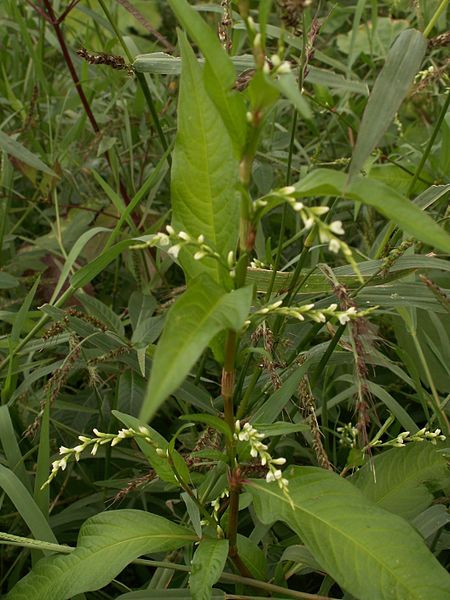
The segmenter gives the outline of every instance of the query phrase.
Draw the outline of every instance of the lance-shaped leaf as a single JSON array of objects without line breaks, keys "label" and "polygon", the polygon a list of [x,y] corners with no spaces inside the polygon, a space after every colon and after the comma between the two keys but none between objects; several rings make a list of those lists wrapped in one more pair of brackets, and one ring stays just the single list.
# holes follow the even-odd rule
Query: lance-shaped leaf
[{"label": "lance-shaped leaf", "polygon": [[318,169],[311,172],[296,185],[295,197],[300,197],[334,195],[351,199],[373,207],[380,213],[395,223],[403,230],[421,241],[445,252],[450,252],[450,235],[441,227],[425,212],[397,191],[381,181],[368,177],[356,176],[350,184],[346,184],[347,179],[344,173],[328,169]]},{"label": "lance-shaped leaf", "polygon": [[[236,248],[239,226],[239,196],[237,191],[238,175],[238,162],[232,147],[231,139],[215,106],[204,88],[202,70],[185,37],[180,35],[180,45],[182,49],[182,68],[178,109],[178,127],[177,138],[173,154],[172,181],[173,225],[178,230],[182,230],[195,238],[203,234],[207,243],[225,259],[229,251]],[[180,255],[180,261],[187,275],[192,277],[206,270],[216,281],[220,281],[223,272],[218,261],[214,259],[205,259],[200,263],[194,260],[190,251],[183,251]]]},{"label": "lance-shaped leaf", "polygon": [[350,178],[357,174],[374,148],[379,142],[394,118],[412,83],[414,78],[420,67],[427,48],[427,41],[419,30],[409,29],[400,34],[390,49],[384,66],[377,78],[365,109],[358,134],[357,142],[354,149],[349,172]]},{"label": "lance-shaped leaf", "polygon": [[221,45],[216,34],[186,0],[168,0],[168,3],[186,32],[200,49],[206,60],[206,66],[204,78],[208,93],[215,105],[231,138],[235,152],[240,155],[245,142],[246,130],[246,112],[244,100],[240,94],[232,89],[236,78],[233,65],[229,57]]},{"label": "lance-shaped leaf", "polygon": [[31,152],[20,143],[0,130],[0,150],[4,151],[8,154],[18,159],[22,162],[31,167],[52,176],[57,177],[56,173],[51,169],[36,155]]},{"label": "lance-shaped leaf", "polygon": [[149,385],[139,418],[144,421],[149,421],[162,403],[183,381],[213,337],[221,331],[226,329],[239,330],[243,325],[249,311],[252,299],[253,287],[242,288],[228,293],[205,274],[195,278],[185,292],[168,312],[164,330],[155,353]]},{"label": "lance-shaped leaf", "polygon": [[228,553],[228,540],[222,539],[204,539],[200,543],[195,552],[192,562],[192,570],[189,580],[189,584],[191,592],[192,600],[211,600],[212,596],[212,586],[217,582],[223,571]]},{"label": "lance-shaped leaf", "polygon": [[[436,485],[443,488],[448,485],[449,477],[446,458],[442,454],[437,446],[427,443],[420,444],[416,443],[401,449],[394,448],[377,456],[371,464],[367,464],[354,475],[351,480],[365,495],[380,506],[409,520],[417,516],[431,504],[433,497],[429,487]],[[374,471],[376,476],[376,481],[374,481]]]},{"label": "lance-shaped leaf", "polygon": [[143,554],[174,550],[196,539],[195,533],[160,516],[137,510],[117,510],[99,514],[87,520],[80,529],[77,547],[71,554],[53,556],[40,560],[28,575],[18,582],[4,600],[65,600],[78,594],[99,589],[106,585],[132,561]]},{"label": "lance-shaped leaf", "polygon": [[321,567],[345,590],[360,600],[445,600],[450,597],[450,576],[427,548],[419,534],[402,518],[382,509],[369,500],[349,482],[333,473],[314,467],[292,468],[293,476],[290,480],[289,489],[292,505],[279,489],[276,483],[270,484],[260,480],[251,481],[245,488],[253,494],[255,509],[258,517],[265,525],[280,520],[288,524],[300,537]]}]

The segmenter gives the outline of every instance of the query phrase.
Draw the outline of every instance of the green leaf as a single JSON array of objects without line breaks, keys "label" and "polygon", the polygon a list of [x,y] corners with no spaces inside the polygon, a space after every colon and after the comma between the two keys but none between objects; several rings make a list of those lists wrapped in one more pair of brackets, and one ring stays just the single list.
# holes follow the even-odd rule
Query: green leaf
[{"label": "green leaf", "polygon": [[259,548],[257,544],[247,537],[243,535],[237,534],[237,546],[239,555],[242,561],[253,577],[261,581],[267,581],[268,574],[267,571],[267,561],[264,552]]},{"label": "green leaf", "polygon": [[228,553],[228,540],[222,539],[203,539],[200,543],[195,552],[192,562],[192,570],[189,580],[189,584],[193,600],[211,600],[212,594],[212,586],[216,583],[223,571]]},{"label": "green leaf", "polygon": [[154,357],[150,381],[140,415],[140,419],[147,422],[151,419],[162,403],[180,385],[211,340],[216,334],[225,329],[239,330],[247,317],[252,300],[253,288],[248,287],[227,293],[206,274],[197,277],[168,312],[164,330],[157,347]]},{"label": "green leaf", "polygon": [[[191,597],[188,589],[183,588],[181,589],[150,589],[126,593],[117,597],[117,600],[186,600]],[[226,598],[225,592],[218,590],[212,590],[211,600],[225,600]]]},{"label": "green leaf", "polygon": [[215,429],[226,436],[230,440],[232,439],[233,433],[227,423],[223,420],[218,417],[208,414],[201,413],[197,414],[191,414],[183,415],[179,417],[180,420],[189,421],[196,423],[202,423],[207,425]]},{"label": "green leaf", "polygon": [[[233,151],[230,138],[217,110],[204,88],[201,68],[185,38],[180,35],[180,44],[182,51],[182,68],[178,112],[178,127],[177,138],[173,154],[172,180],[173,224],[176,229],[185,231],[194,238],[204,234],[206,242],[225,259],[230,250],[235,250],[237,242],[239,225],[239,199],[237,190],[238,176],[238,162]],[[198,261],[193,260],[191,250],[180,253],[180,261],[189,278],[206,271],[218,282],[222,279],[224,271],[217,260],[211,258]]]},{"label": "green leaf", "polygon": [[0,148],[8,154],[18,159],[29,166],[52,176],[57,177],[57,174],[44,163],[43,163],[39,157],[32,153],[20,143],[0,130]]},{"label": "green leaf", "polygon": [[57,540],[47,521],[31,495],[25,486],[11,470],[0,464],[0,486],[9,497],[20,515],[27,525],[35,538],[52,543],[57,543]]},{"label": "green leaf", "polygon": [[445,252],[450,252],[450,235],[442,228],[425,212],[395,190],[382,182],[369,177],[355,176],[347,186],[347,178],[344,173],[328,169],[318,169],[311,172],[296,185],[295,197],[322,196],[328,195],[344,197],[372,206],[380,213],[395,223],[402,229],[422,241]]},{"label": "green leaf", "polygon": [[379,142],[391,123],[410,87],[420,67],[427,48],[427,41],[419,30],[409,29],[400,34],[389,51],[384,67],[378,76],[375,83],[364,112],[352,158],[349,174],[351,178],[360,171],[373,149]]},{"label": "green leaf", "polygon": [[312,120],[312,112],[307,101],[300,91],[298,85],[298,83],[292,72],[281,74],[276,77],[272,80],[274,85],[293,105],[302,117],[306,120]]},{"label": "green leaf", "polygon": [[[164,481],[178,485],[180,484],[175,477],[172,469],[166,457],[157,455],[156,447],[167,450],[169,446],[168,441],[154,429],[147,425],[144,425],[148,431],[150,439],[155,443],[155,447],[141,438],[136,438],[136,442],[141,451],[155,471],[159,478]],[[145,424],[133,416],[114,410],[111,413],[128,428],[138,429]]]},{"label": "green leaf", "polygon": [[168,3],[185,30],[201,51],[206,60],[205,77],[205,82],[208,92],[218,111],[233,143],[234,151],[240,156],[245,141],[246,131],[246,113],[244,100],[237,92],[232,90],[235,79],[235,72],[232,62],[218,40],[216,33],[207,25],[200,15],[196,13],[186,0],[168,0]]},{"label": "green leaf", "polygon": [[259,480],[253,480],[244,487],[253,495],[257,517],[266,525],[280,520],[288,524],[302,540],[319,564],[343,589],[357,598],[369,600],[447,600],[450,596],[450,576],[430,552],[417,532],[401,518],[384,510],[373,503],[348,481],[331,472],[312,467],[292,468],[293,476],[290,480],[289,491],[293,506],[276,485]]},{"label": "green leaf", "polygon": [[46,558],[38,562],[31,572],[16,584],[4,600],[41,600],[48,597],[54,600],[64,600],[85,592],[99,589],[105,586],[133,560],[144,554],[174,550],[196,539],[195,534],[188,529],[173,523],[162,517],[142,511],[134,510],[117,510],[98,514],[86,521],[81,527],[76,550],[69,554]]},{"label": "green leaf", "polygon": [[3,451],[8,463],[10,470],[15,473],[25,487],[30,493],[31,487],[30,478],[26,470],[18,442],[17,442],[15,430],[11,419],[10,410],[7,405],[0,406],[0,440]]},{"label": "green leaf", "polygon": [[19,286],[19,280],[15,277],[5,272],[0,272],[0,289],[10,289]]},{"label": "green leaf", "polygon": [[86,309],[89,315],[97,318],[112,331],[122,338],[124,338],[125,334],[124,326],[119,316],[109,307],[98,299],[83,293],[79,298],[81,302]]},{"label": "green leaf", "polygon": [[99,233],[105,233],[111,231],[107,228],[103,227],[94,227],[83,233],[77,240],[71,249],[69,253],[62,269],[57,283],[53,291],[49,304],[53,304],[62,289],[67,278],[77,258],[85,246],[93,237]]},{"label": "green leaf", "polygon": [[[368,498],[383,508],[410,520],[417,516],[431,504],[433,496],[429,488],[434,483],[442,487],[447,486],[449,479],[446,459],[439,451],[437,446],[427,443],[413,443],[403,448],[394,448],[375,457],[371,464],[367,464],[350,479]],[[374,472],[376,479],[374,482]]]},{"label": "green leaf", "polygon": [[75,273],[71,280],[72,287],[76,289],[83,287],[89,283],[111,263],[118,256],[130,246],[137,242],[131,238],[120,242],[103,252],[92,261]]}]

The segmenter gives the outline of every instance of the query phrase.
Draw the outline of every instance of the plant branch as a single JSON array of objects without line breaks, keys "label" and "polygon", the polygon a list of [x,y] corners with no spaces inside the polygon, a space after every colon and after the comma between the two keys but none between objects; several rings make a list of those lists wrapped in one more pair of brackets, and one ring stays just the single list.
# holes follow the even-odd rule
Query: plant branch
[{"label": "plant branch", "polygon": [[[96,134],[102,133],[93,113],[80,81],[74,65],[58,20],[55,15],[50,0],[42,0],[46,9],[48,17],[47,21],[49,21],[53,28],[61,49],[63,56],[81,102],[93,129]],[[119,185],[120,191],[124,200],[127,205],[131,202],[123,182],[119,179]],[[111,159],[107,154],[107,161],[111,167]]]}]

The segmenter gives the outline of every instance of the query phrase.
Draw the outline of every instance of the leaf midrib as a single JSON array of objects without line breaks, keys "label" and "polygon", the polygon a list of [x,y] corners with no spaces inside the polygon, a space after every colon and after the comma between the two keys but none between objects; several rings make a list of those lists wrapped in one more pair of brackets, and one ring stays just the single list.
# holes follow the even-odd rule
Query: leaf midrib
[{"label": "leaf midrib", "polygon": [[[367,547],[361,544],[356,540],[350,536],[344,531],[331,524],[316,514],[294,503],[295,509],[300,511],[309,516],[309,517],[318,521],[329,528],[337,532],[352,543],[354,545],[364,551],[365,554],[373,558],[376,563],[382,566],[390,573],[394,580],[400,583],[400,580],[389,567],[389,565],[384,562],[376,555],[368,551]],[[247,484],[259,489],[265,493],[273,496],[286,504],[290,504],[287,499],[272,491],[265,488],[262,488],[257,485],[251,484]],[[419,596],[414,596],[419,600],[423,600],[423,597]],[[403,582],[401,586],[405,589]]]}]

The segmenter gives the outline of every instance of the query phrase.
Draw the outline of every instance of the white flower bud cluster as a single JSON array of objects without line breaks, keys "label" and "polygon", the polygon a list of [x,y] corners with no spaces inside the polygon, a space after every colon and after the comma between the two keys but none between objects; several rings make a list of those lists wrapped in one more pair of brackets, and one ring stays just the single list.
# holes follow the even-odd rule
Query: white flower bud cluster
[{"label": "white flower bud cluster", "polygon": [[267,466],[268,471],[266,475],[266,480],[268,483],[276,481],[283,494],[289,497],[288,488],[289,481],[283,477],[282,471],[278,467],[283,465],[287,462],[285,458],[272,458],[268,451],[268,446],[262,443],[262,439],[266,437],[264,433],[260,433],[248,422],[244,424],[242,428],[239,419],[235,423],[235,429],[234,438],[239,441],[244,442],[248,442],[250,446],[250,453],[253,458],[259,458],[262,466]]},{"label": "white flower bud cluster", "polygon": [[271,56],[270,61],[272,68],[270,69],[269,63],[266,63],[265,68],[269,72],[273,75],[279,75],[286,74],[291,72],[291,66],[289,61],[282,61],[279,55],[275,54]]},{"label": "white flower bud cluster", "polygon": [[142,438],[151,445],[156,446],[149,436],[149,430],[144,426],[139,426],[138,431],[132,428],[122,429],[117,433],[104,433],[95,428],[93,430],[95,437],[91,438],[79,434],[78,439],[82,443],[72,448],[68,448],[62,445],[59,449],[60,458],[52,462],[52,469],[49,477],[42,487],[43,488],[49,484],[56,476],[59,470],[65,470],[70,459],[74,459],[77,463],[80,459],[81,455],[88,447],[92,446],[91,451],[91,455],[95,456],[100,446],[109,444],[113,447],[126,439],[139,437]]},{"label": "white flower bud cluster", "polygon": [[176,260],[182,247],[189,246],[196,248],[194,259],[199,260],[207,256],[220,259],[219,254],[214,251],[211,247],[204,243],[206,238],[202,234],[197,237],[193,237],[183,231],[176,232],[172,226],[166,225],[166,233],[160,232],[151,236],[142,244],[138,244],[131,247],[131,249],[140,249],[148,247],[159,247],[164,250]]},{"label": "white flower bud cluster", "polygon": [[265,264],[265,263],[255,258],[256,259],[251,260],[250,265],[251,268],[260,269],[273,269],[273,265],[269,264]]},{"label": "white flower bud cluster", "polygon": [[229,497],[229,490],[225,489],[218,497],[211,502],[211,506],[213,509],[213,515],[212,515],[216,523],[218,523],[219,519],[218,518],[218,512],[219,514],[221,503],[220,505],[220,500],[224,499]]},{"label": "white flower bud cluster", "polygon": [[286,186],[275,191],[270,194],[255,201],[254,206],[255,211],[263,209],[268,206],[271,198],[282,198],[291,205],[294,211],[299,213],[306,230],[310,229],[315,225],[317,226],[319,237],[321,243],[327,243],[330,251],[337,253],[341,250],[346,257],[351,256],[351,251],[347,244],[337,237],[345,233],[343,226],[342,221],[338,220],[333,221],[329,224],[323,222],[320,218],[329,211],[329,207],[325,206],[316,206],[311,207],[307,206],[295,198],[295,194],[296,190],[295,186]]},{"label": "white flower bud cluster", "polygon": [[328,243],[328,249],[336,254],[341,250],[347,256],[352,254],[347,244],[336,236],[345,234],[341,220],[332,221],[329,225],[325,223],[319,218],[329,211],[329,207],[325,206],[309,207],[305,206],[302,202],[296,201],[295,198],[290,198],[289,201],[295,212],[299,212],[305,227],[308,231],[314,224],[318,227],[319,238],[321,243]]},{"label": "white flower bud cluster", "polygon": [[413,434],[408,431],[400,433],[394,440],[382,443],[380,440],[371,445],[386,446],[391,446],[401,448],[405,447],[405,443],[430,441],[434,445],[436,445],[438,441],[446,441],[446,436],[442,434],[440,429],[436,429],[432,432],[425,427]]},{"label": "white flower bud cluster", "polygon": [[338,427],[337,431],[339,435],[339,445],[345,447],[354,448],[357,444],[358,432],[357,428],[352,425],[352,423],[348,423],[342,427]]},{"label": "white flower bud cluster", "polygon": [[316,322],[322,323],[326,322],[327,318],[337,318],[342,326],[351,320],[365,315],[374,309],[368,309],[358,312],[355,307],[351,307],[344,311],[337,310],[339,306],[333,302],[329,307],[321,309],[314,309],[315,304],[307,304],[296,307],[283,307],[281,300],[264,307],[258,310],[252,314],[252,319],[270,314],[281,315],[286,317],[293,318],[303,321],[306,316]]}]

